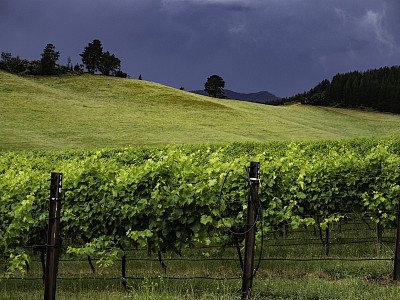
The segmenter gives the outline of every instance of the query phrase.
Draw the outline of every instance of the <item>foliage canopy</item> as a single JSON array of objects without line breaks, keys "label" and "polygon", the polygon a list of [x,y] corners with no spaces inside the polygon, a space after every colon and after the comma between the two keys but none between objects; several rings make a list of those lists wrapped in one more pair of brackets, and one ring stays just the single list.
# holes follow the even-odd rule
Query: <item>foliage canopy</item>
[{"label": "foliage canopy", "polygon": [[204,85],[204,91],[208,93],[211,96],[215,98],[224,98],[224,93],[225,81],[220,76],[216,75],[213,75],[209,77],[208,76],[207,80]]},{"label": "foliage canopy", "polygon": [[53,75],[57,74],[56,65],[57,60],[59,59],[60,53],[59,51],[55,51],[55,46],[52,44],[47,44],[43,51],[41,60],[41,74],[44,75]]},{"label": "foliage canopy", "polygon": [[93,74],[98,71],[107,76],[111,75],[124,78],[128,75],[120,70],[121,66],[121,60],[114,55],[109,52],[110,51],[103,52],[102,42],[96,39],[92,41],[94,42],[88,44],[80,55],[82,57],[82,61],[89,73]]},{"label": "foliage canopy", "polygon": [[84,51],[79,55],[82,57],[82,61],[89,73],[94,74],[100,67],[103,52],[103,48],[101,42],[96,39],[85,47]]},{"label": "foliage canopy", "polygon": [[10,52],[1,52],[0,69],[14,74],[25,75],[57,75],[69,73],[82,74],[85,66],[89,73],[93,74],[98,71],[107,76],[111,75],[125,78],[129,75],[121,71],[121,60],[108,51],[104,52],[100,40],[93,40],[93,42],[88,44],[80,55],[84,65],[76,63],[74,67],[70,57],[67,58],[67,65],[59,65],[57,62],[60,56],[60,52],[55,50],[55,46],[51,43],[47,44],[42,53],[40,60],[34,60],[30,61],[19,57],[13,57]]},{"label": "foliage canopy", "polygon": [[[231,227],[243,228],[248,187],[243,177],[243,166],[252,161],[260,161],[262,184],[259,191],[265,218],[258,228],[257,238],[261,239],[261,232],[281,232],[283,225],[294,227],[318,225],[324,229],[343,219],[346,212],[370,218],[384,227],[395,223],[397,212],[399,185],[399,139],[365,139],[346,142],[305,143],[287,143],[271,149],[260,144],[239,144],[213,148],[209,145],[191,146],[171,146],[147,151],[146,155],[134,148],[125,148],[87,152],[42,152],[0,153],[0,185],[2,189],[0,208],[0,223],[9,225],[0,227],[0,249],[7,260],[7,271],[24,271],[25,262],[30,260],[30,253],[24,246],[45,244],[48,197],[45,183],[51,170],[55,168],[63,172],[62,240],[71,240],[68,249],[66,244],[61,245],[62,250],[84,256],[91,255],[100,257],[100,262],[106,266],[115,263],[119,254],[129,247],[144,247],[149,241],[154,250],[162,252],[172,250],[178,253],[196,243],[208,245],[213,241],[223,247],[232,243],[232,236],[223,227],[221,218]],[[317,219],[310,217],[317,214],[321,217]],[[221,190],[224,197],[219,198]]]}]

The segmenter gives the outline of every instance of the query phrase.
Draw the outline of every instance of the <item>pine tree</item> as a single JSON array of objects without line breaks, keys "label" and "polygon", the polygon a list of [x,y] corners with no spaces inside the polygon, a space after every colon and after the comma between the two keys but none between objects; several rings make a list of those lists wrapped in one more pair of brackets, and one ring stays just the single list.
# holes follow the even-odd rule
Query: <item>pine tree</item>
[{"label": "pine tree", "polygon": [[41,55],[42,56],[41,61],[41,74],[44,75],[53,75],[57,74],[56,65],[56,63],[60,55],[60,51],[55,51],[55,46],[52,44],[47,44]]},{"label": "pine tree", "polygon": [[90,43],[85,47],[84,51],[80,55],[82,58],[82,62],[85,66],[89,73],[93,74],[97,71],[98,71],[100,66],[103,53],[103,48],[101,43],[99,40],[95,39],[92,43]]}]

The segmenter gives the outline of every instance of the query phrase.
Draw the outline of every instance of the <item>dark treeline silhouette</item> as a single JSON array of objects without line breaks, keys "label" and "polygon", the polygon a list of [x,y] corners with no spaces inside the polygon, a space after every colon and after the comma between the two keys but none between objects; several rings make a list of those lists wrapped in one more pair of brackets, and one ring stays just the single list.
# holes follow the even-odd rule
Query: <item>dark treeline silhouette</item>
[{"label": "dark treeline silhouette", "polygon": [[108,51],[104,52],[100,40],[93,40],[93,42],[88,44],[81,55],[83,64],[76,64],[74,67],[69,56],[67,66],[57,64],[61,52],[55,50],[55,46],[52,44],[47,44],[42,53],[40,60],[34,60],[30,61],[26,59],[21,59],[19,56],[13,57],[10,52],[1,52],[0,70],[4,70],[14,74],[27,75],[56,75],[69,73],[82,74],[85,66],[89,73],[94,74],[97,70],[103,75],[121,77],[127,78],[127,74],[121,71],[121,60],[119,59]]},{"label": "dark treeline silhouette", "polygon": [[380,111],[400,113],[400,66],[394,66],[392,67],[385,67],[364,72],[360,72],[356,71],[343,74],[338,74],[333,77],[331,82],[326,79],[307,92],[268,103],[268,104],[279,105],[290,102],[300,102],[303,104],[352,108],[369,108]]},{"label": "dark treeline silhouette", "polygon": [[48,44],[41,55],[43,57],[39,60],[33,60],[21,59],[19,56],[13,57],[10,52],[2,52],[1,55],[0,66],[0,70],[4,70],[11,73],[22,75],[56,75],[70,73],[79,74],[83,74],[84,66],[81,64],[76,64],[74,67],[68,57],[68,64],[65,66],[56,63],[59,57],[59,52],[54,50],[54,46],[52,44]]}]

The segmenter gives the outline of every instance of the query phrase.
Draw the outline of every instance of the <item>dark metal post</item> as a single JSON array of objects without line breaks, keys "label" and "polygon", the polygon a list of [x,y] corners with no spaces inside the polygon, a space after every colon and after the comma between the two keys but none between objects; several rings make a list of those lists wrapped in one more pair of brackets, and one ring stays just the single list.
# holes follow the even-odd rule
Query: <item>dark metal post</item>
[{"label": "dark metal post", "polygon": [[126,291],[127,289],[126,272],[126,255],[124,251],[124,256],[123,254],[121,262],[122,264],[121,274],[122,276],[122,283]]},{"label": "dark metal post", "polygon": [[59,241],[60,214],[61,206],[62,182],[62,174],[53,172],[51,174],[50,201],[49,204],[49,212],[48,231],[46,251],[46,262],[45,283],[45,287],[44,300],[55,300],[57,271],[58,267]]},{"label": "dark metal post", "polygon": [[150,240],[147,240],[147,256],[150,257],[151,257],[152,253],[152,244]]},{"label": "dark metal post", "polygon": [[286,222],[283,226],[283,236],[284,238],[288,238],[288,232],[289,228],[287,223]]},{"label": "dark metal post", "polygon": [[329,224],[325,231],[325,250],[326,256],[329,256],[329,249],[330,251],[329,246]]},{"label": "dark metal post", "polygon": [[398,210],[397,215],[397,222],[396,239],[395,250],[394,269],[394,274],[393,279],[397,281],[400,281],[400,196],[399,198]]},{"label": "dark metal post", "polygon": [[46,272],[45,255],[45,251],[46,253],[44,246],[41,250],[40,258],[41,262],[42,270],[42,277],[43,285],[45,285],[45,276]]},{"label": "dark metal post", "polygon": [[249,176],[250,174],[250,183],[252,187],[249,191],[248,201],[247,206],[247,212],[246,231],[247,231],[245,239],[245,252],[243,273],[242,280],[242,300],[250,299],[251,295],[252,282],[253,278],[254,260],[255,236],[256,232],[256,228],[255,223],[257,214],[256,207],[258,207],[258,203],[255,202],[258,198],[260,162],[251,162],[250,165]]},{"label": "dark metal post", "polygon": [[[382,235],[383,233],[383,226],[379,223],[377,223],[377,255],[379,256],[381,254],[383,245]],[[378,221],[380,222],[380,220]]]}]

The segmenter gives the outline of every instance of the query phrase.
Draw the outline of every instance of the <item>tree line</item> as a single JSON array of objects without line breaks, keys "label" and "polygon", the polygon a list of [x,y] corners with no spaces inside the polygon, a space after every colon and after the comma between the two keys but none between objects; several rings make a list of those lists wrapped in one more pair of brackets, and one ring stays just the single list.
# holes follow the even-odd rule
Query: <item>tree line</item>
[{"label": "tree line", "polygon": [[[73,65],[71,61],[71,57],[67,57],[67,65],[61,65],[57,63],[60,56],[60,52],[56,50],[54,44],[48,43],[41,54],[41,60],[33,60],[21,59],[19,56],[13,57],[10,52],[1,52],[0,70],[4,70],[14,74],[27,75],[57,75],[69,73],[82,74],[85,68],[91,74],[99,72],[103,75],[127,78],[127,74],[121,71],[121,60],[108,51],[103,51],[103,47],[100,40],[95,39],[85,47],[83,51],[80,55],[82,63]],[[220,76],[216,75],[209,76],[204,85],[204,89],[211,97],[220,98],[225,98],[224,92],[225,82]],[[142,80],[142,75],[137,79]],[[185,90],[182,86],[180,89]]]},{"label": "tree line", "polygon": [[306,92],[290,97],[281,99],[268,104],[280,105],[290,102],[300,102],[303,104],[329,106],[352,108],[371,108],[375,110],[396,113],[400,113],[400,66],[394,66],[390,67],[386,67],[370,70],[363,72],[356,71],[342,74],[338,74],[333,77],[331,81],[325,79],[313,88]]},{"label": "tree line", "polygon": [[67,60],[67,65],[61,65],[56,62],[59,60],[60,52],[56,50],[54,44],[47,44],[42,53],[41,54],[41,60],[31,60],[21,59],[19,56],[13,57],[10,52],[1,52],[0,69],[11,73],[27,75],[56,75],[70,73],[74,73],[79,74],[83,73],[85,68],[89,73],[94,74],[95,72],[99,72],[104,75],[127,78],[127,74],[121,71],[121,60],[108,51],[104,52],[101,42],[96,39],[85,47],[83,52],[80,55],[82,59],[82,64],[78,64],[73,65],[69,56]]}]

